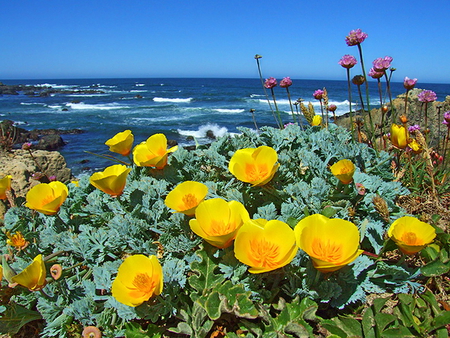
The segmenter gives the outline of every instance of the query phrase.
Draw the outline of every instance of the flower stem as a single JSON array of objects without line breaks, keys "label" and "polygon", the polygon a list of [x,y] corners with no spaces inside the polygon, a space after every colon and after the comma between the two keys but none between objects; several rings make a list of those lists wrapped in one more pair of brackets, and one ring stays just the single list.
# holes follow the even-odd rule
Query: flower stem
[{"label": "flower stem", "polygon": [[349,112],[350,124],[352,141],[353,141],[354,135],[353,114],[352,116],[352,100],[351,89],[350,74],[350,70],[351,69],[347,68],[347,73],[348,87],[349,105]]},{"label": "flower stem", "polygon": [[[289,102],[292,115],[293,121],[295,124],[296,120],[294,112],[292,103],[289,89],[287,86],[286,89],[288,97]],[[299,122],[300,124],[300,121]]]},{"label": "flower stem", "polygon": [[280,129],[283,129],[283,125],[280,114],[277,104],[275,94],[273,88],[271,88],[271,92],[274,103],[275,108],[277,115],[277,122],[279,126]]}]

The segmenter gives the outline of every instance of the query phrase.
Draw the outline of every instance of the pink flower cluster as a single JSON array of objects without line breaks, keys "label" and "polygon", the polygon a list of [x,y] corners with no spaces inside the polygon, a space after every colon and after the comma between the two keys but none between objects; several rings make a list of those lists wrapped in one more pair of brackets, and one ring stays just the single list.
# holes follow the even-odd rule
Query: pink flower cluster
[{"label": "pink flower cluster", "polygon": [[313,94],[313,97],[318,100],[321,100],[323,97],[324,91],[320,89],[316,90]]},{"label": "pink flower cluster", "polygon": [[391,65],[391,63],[393,60],[393,58],[389,56],[385,56],[384,58],[378,58],[373,61],[373,69],[377,72],[383,72],[388,69]]},{"label": "pink flower cluster", "polygon": [[450,128],[450,111],[448,111],[444,113],[444,121],[442,123],[446,125]]},{"label": "pink flower cluster", "polygon": [[408,127],[408,131],[412,133],[416,131],[418,131],[422,128],[418,125],[416,124]]},{"label": "pink flower cluster", "polygon": [[403,84],[405,89],[410,90],[414,88],[417,82],[417,78],[411,79],[407,77],[405,77]]},{"label": "pink flower cluster", "polygon": [[348,36],[346,36],[345,40],[348,46],[352,46],[357,45],[361,43],[369,36],[360,29],[355,29],[357,30],[351,30]]},{"label": "pink flower cluster", "polygon": [[355,57],[347,54],[342,57],[338,63],[339,64],[343,67],[349,69],[353,67],[353,66],[357,64],[357,61]]},{"label": "pink flower cluster", "polygon": [[291,81],[290,77],[287,77],[283,78],[280,82],[280,87],[285,88],[287,88],[292,85],[292,79]]},{"label": "pink flower cluster", "polygon": [[264,84],[265,88],[266,88],[270,89],[275,87],[276,85],[277,87],[277,80],[275,78],[271,77],[267,79],[266,79]]},{"label": "pink flower cluster", "polygon": [[373,68],[371,68],[368,74],[370,76],[375,79],[378,79],[382,77],[385,73],[384,71],[377,71]]},{"label": "pink flower cluster", "polygon": [[437,99],[436,93],[430,90],[424,90],[418,94],[418,97],[419,101],[428,103],[436,101]]}]

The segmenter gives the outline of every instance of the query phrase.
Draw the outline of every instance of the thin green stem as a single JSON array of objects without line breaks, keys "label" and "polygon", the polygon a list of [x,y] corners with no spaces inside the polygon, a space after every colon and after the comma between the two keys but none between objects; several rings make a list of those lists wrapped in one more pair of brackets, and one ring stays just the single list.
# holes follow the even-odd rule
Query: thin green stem
[{"label": "thin green stem", "polygon": [[288,97],[289,102],[292,115],[293,121],[295,124],[296,120],[293,107],[290,94],[289,87],[286,87],[286,89]]},{"label": "thin green stem", "polygon": [[351,69],[347,68],[347,73],[348,87],[349,105],[349,111],[350,125],[352,141],[353,141],[354,135],[353,114],[352,116],[352,100],[351,89],[350,70]]},{"label": "thin green stem", "polygon": [[277,104],[275,94],[273,88],[271,88],[270,87],[272,96],[274,103],[275,108],[277,115],[277,121],[280,129],[283,129],[283,125],[280,114]]},{"label": "thin green stem", "polygon": [[[261,57],[255,57],[257,64],[259,75],[262,87],[267,101],[273,115],[278,125],[279,123],[277,119],[273,108],[270,101],[269,96],[267,92],[265,85],[264,87],[264,82],[263,78],[260,64],[259,59]],[[282,127],[280,126],[279,126],[280,128]]]}]

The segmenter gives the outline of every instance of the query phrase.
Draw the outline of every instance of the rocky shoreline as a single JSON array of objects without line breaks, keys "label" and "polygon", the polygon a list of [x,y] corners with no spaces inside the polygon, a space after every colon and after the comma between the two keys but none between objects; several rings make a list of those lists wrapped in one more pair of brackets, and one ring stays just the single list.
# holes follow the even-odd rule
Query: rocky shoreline
[{"label": "rocky shoreline", "polygon": [[88,89],[58,89],[51,86],[46,86],[24,85],[20,84],[16,85],[6,85],[0,82],[0,95],[16,95],[23,94],[32,97],[45,97],[49,96],[53,94],[101,94],[105,92],[101,90],[95,89],[95,84]]}]

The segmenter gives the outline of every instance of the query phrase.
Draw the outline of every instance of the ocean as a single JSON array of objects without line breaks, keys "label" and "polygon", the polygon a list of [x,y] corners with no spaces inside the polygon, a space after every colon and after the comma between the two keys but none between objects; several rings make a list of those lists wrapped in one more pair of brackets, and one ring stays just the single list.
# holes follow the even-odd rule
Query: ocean
[{"label": "ocean", "polygon": [[[133,132],[136,144],[156,133],[164,133],[168,139],[177,141],[180,146],[211,142],[206,133],[211,130],[217,137],[230,133],[238,133],[238,127],[256,128],[250,110],[254,108],[254,116],[258,126],[276,126],[276,122],[265,97],[260,79],[226,78],[167,78],[111,79],[56,79],[34,80],[3,80],[4,84],[10,85],[14,84],[48,86],[60,90],[78,91],[97,90],[102,93],[56,93],[47,97],[29,96],[21,92],[17,95],[0,95],[0,120],[6,119],[14,121],[17,126],[28,130],[39,129],[81,129],[84,133],[61,135],[66,144],[60,151],[65,158],[74,175],[101,170],[115,163],[85,152],[113,155],[104,142],[119,132],[129,129]],[[349,111],[347,81],[315,80],[293,80],[293,84],[289,89],[293,101],[302,98],[307,104],[310,100],[314,105],[316,112],[320,114],[320,102],[312,97],[314,90],[327,88],[330,103],[337,106],[336,115],[342,115]],[[290,106],[285,88],[275,87],[274,90],[283,123],[292,122]],[[444,101],[446,96],[450,94],[450,84],[427,84],[417,83],[416,88],[435,90],[439,101]],[[370,95],[371,107],[379,107],[379,96],[376,82],[370,82]],[[392,82],[391,87],[393,98],[404,92],[403,84]],[[359,108],[356,104],[358,96],[356,86],[352,85],[352,109]]]}]

